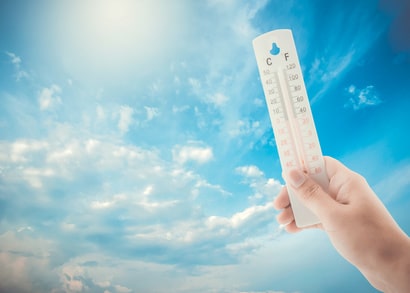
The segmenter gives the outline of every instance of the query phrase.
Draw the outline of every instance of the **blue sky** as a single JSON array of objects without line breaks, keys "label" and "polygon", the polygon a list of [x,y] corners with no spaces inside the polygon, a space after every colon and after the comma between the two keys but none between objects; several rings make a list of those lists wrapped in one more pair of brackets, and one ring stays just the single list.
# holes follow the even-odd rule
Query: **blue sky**
[{"label": "blue sky", "polygon": [[251,1],[216,0],[198,1],[137,1],[125,0],[49,1],[2,0],[0,6],[0,292],[302,292],[375,292],[363,277],[334,251],[322,231],[309,231],[289,236],[278,227],[271,202],[283,184],[278,157],[253,53],[252,39],[262,33],[279,28],[289,28],[293,31],[323,152],[338,159],[364,175],[405,231],[409,233],[410,142],[409,131],[410,38],[405,1]]}]

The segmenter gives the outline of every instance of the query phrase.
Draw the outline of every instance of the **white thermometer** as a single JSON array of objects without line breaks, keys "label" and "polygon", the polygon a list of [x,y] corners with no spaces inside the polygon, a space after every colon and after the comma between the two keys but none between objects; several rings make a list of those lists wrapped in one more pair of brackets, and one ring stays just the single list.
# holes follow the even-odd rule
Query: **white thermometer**
[{"label": "white thermometer", "polygon": [[[255,53],[273,130],[282,168],[285,172],[293,168],[297,168],[307,173],[327,191],[329,180],[326,173],[325,166],[305,86],[291,30],[283,29],[272,31],[259,36],[252,41]],[[292,189],[288,186],[288,192],[297,227],[304,227],[319,223],[318,218],[298,200]]]}]

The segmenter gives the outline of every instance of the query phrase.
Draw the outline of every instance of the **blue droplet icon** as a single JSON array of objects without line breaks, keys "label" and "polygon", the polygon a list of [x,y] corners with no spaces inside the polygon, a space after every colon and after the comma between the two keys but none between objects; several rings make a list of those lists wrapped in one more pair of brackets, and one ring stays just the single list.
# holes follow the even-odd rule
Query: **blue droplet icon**
[{"label": "blue droplet icon", "polygon": [[278,55],[280,51],[280,49],[274,41],[272,44],[272,49],[270,50],[270,54],[273,55]]}]

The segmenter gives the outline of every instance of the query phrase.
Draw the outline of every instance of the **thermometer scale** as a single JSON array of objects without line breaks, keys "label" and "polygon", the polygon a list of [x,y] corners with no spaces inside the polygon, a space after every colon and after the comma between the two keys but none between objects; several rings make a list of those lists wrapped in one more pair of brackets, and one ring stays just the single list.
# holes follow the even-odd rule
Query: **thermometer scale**
[{"label": "thermometer scale", "polygon": [[[253,40],[253,45],[271,121],[282,169],[285,172],[295,168],[302,170],[327,190],[329,182],[309,102],[291,30],[282,29],[272,31],[259,36]],[[304,227],[319,223],[318,218],[298,200],[292,188],[287,185],[289,196],[297,227]]]}]

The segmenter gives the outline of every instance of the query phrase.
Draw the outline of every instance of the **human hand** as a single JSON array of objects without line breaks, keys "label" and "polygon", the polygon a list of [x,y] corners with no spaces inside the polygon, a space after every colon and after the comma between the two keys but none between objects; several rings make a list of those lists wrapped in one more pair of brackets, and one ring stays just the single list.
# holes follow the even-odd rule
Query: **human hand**
[{"label": "human hand", "polygon": [[[392,217],[362,176],[354,172],[335,159],[328,157],[324,157],[329,181],[329,188],[327,193],[314,181],[301,171],[295,169],[284,175],[287,181],[292,187],[299,198],[320,219],[321,224],[311,226],[323,229],[328,235],[335,249],[346,259],[358,268],[374,287],[385,292],[410,292],[410,239],[398,226]],[[281,210],[277,217],[278,222],[285,226],[285,230],[292,233],[304,230],[296,226],[286,186],[284,187],[274,202],[274,208]]]}]

